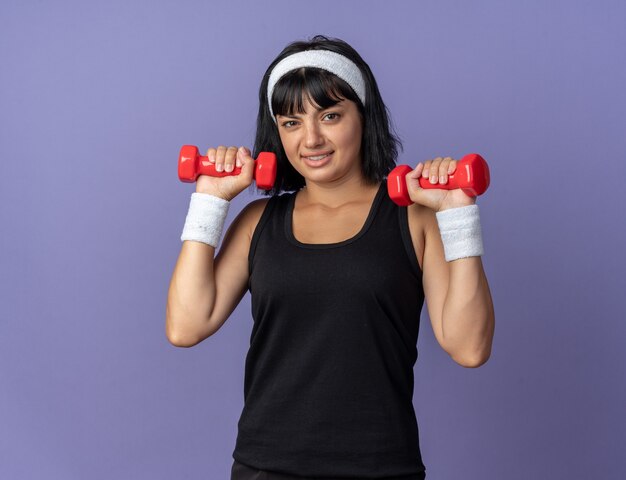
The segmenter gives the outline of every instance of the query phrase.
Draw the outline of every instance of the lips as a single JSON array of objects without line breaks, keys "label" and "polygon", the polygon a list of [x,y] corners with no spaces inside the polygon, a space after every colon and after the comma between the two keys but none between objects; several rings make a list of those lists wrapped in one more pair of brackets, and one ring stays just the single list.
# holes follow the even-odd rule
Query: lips
[{"label": "lips", "polygon": [[314,157],[318,157],[324,155],[328,155],[334,152],[330,151],[327,151],[325,152],[321,152],[313,154],[303,155],[302,156],[302,157],[307,158]]},{"label": "lips", "polygon": [[308,157],[304,156],[302,158],[304,163],[310,167],[316,168],[321,167],[327,164],[331,160],[332,156],[332,152],[329,154],[325,155],[322,159],[318,160],[313,160]]}]

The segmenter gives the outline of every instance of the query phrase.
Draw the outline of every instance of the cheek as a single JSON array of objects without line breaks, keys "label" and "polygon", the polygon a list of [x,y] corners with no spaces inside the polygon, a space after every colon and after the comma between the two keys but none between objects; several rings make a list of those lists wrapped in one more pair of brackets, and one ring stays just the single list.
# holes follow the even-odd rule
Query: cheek
[{"label": "cheek", "polygon": [[284,150],[288,160],[290,164],[295,167],[297,163],[298,159],[298,146],[294,141],[289,139],[289,136],[281,136],[280,141],[281,139],[282,146]]},{"label": "cheek", "polygon": [[285,136],[281,134],[279,135],[280,137],[281,143],[286,154],[289,156],[291,155],[291,151],[293,147],[293,146],[290,144],[294,142],[290,142],[288,136]]},{"label": "cheek", "polygon": [[349,150],[353,150],[355,151],[359,149],[361,144],[361,139],[362,133],[358,125],[349,128],[337,138],[343,148]]}]

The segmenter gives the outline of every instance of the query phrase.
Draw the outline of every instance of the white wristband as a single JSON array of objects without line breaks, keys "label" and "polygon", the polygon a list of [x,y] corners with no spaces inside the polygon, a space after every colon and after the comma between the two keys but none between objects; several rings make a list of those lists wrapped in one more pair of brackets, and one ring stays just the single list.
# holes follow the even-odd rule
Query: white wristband
[{"label": "white wristband", "polygon": [[209,194],[195,192],[192,193],[188,212],[181,237],[181,241],[192,240],[204,243],[216,247],[219,243],[230,203],[229,201]]},{"label": "white wristband", "polygon": [[474,204],[466,206],[444,210],[436,213],[438,223],[444,248],[445,258],[447,262],[462,258],[484,255],[484,250],[482,240],[482,235],[478,205]]}]

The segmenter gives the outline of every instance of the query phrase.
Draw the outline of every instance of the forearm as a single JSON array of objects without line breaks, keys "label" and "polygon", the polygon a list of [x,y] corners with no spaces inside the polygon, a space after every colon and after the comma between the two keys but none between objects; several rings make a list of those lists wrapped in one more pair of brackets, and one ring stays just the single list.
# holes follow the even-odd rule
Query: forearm
[{"label": "forearm", "polygon": [[174,344],[181,346],[193,344],[199,332],[205,328],[215,299],[214,256],[215,247],[203,243],[192,241],[185,241],[182,245],[181,251],[175,267],[169,287],[166,310],[166,333],[169,340]]},{"label": "forearm", "polygon": [[447,350],[454,360],[464,365],[477,366],[484,363],[490,357],[495,325],[495,317],[492,299],[480,256],[473,256],[455,260],[448,263],[450,270],[450,279],[447,294],[442,313],[442,328]]},{"label": "forearm", "polygon": [[191,346],[206,332],[210,316],[214,306],[216,294],[216,284],[214,270],[214,255],[221,236],[222,230],[230,202],[225,199],[207,192],[196,192],[191,195],[189,208],[181,236],[182,246],[169,287],[166,311],[166,334],[170,342],[178,346]]}]

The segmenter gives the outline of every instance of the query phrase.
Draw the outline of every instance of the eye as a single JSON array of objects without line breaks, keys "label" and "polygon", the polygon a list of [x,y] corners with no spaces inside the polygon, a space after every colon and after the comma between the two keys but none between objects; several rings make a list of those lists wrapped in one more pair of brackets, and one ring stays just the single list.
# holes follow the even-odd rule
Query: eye
[{"label": "eye", "polygon": [[283,127],[288,128],[292,125],[289,125],[296,122],[293,121],[287,121],[282,124]]},{"label": "eye", "polygon": [[339,114],[335,113],[329,113],[324,117],[326,117],[334,115],[336,119],[338,116],[339,118]]}]

